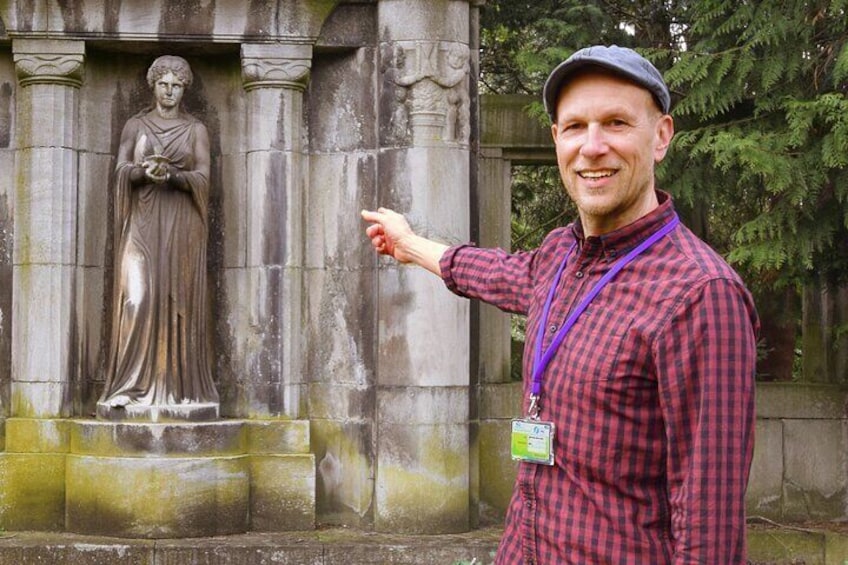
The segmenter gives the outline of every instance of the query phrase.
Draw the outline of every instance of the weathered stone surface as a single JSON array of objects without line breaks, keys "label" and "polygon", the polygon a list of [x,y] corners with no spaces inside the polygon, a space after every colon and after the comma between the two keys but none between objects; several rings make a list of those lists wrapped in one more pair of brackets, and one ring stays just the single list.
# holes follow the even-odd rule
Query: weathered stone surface
[{"label": "weathered stone surface", "polygon": [[248,530],[249,490],[249,464],[247,456],[181,457],[114,457],[71,454],[67,456],[66,511],[66,529],[72,532],[130,538],[198,537],[242,533]]},{"label": "weathered stone surface", "polygon": [[[11,384],[11,394],[10,413],[15,416],[26,418],[60,418],[70,416],[70,397],[71,387],[69,383],[56,381],[20,381],[14,380]],[[17,374],[13,366],[13,374]]]},{"label": "weathered stone surface", "polygon": [[465,191],[450,190],[454,186],[468,182],[470,165],[468,152],[462,149],[443,147],[416,148],[381,151],[378,160],[378,186],[386,188],[380,195],[380,205],[405,213],[413,226],[420,235],[450,244],[466,242],[469,238],[469,194]]},{"label": "weathered stone surface", "polygon": [[[374,124],[376,119],[374,102],[376,85],[372,79],[375,72],[375,48],[367,47],[348,52],[324,54],[317,56],[312,71],[307,101],[310,147],[311,152],[318,154],[359,151],[376,148],[377,139]],[[325,118],[333,115],[331,121]],[[313,184],[317,189],[321,184]]]},{"label": "weathered stone surface", "polygon": [[250,455],[250,530],[260,532],[272,532],[302,530],[311,530],[315,528],[315,494],[316,472],[314,454],[288,454],[286,455]]},{"label": "weathered stone surface", "polygon": [[[13,370],[13,403],[28,411],[12,413],[21,416],[50,417],[68,415],[70,399],[65,396],[69,389],[68,370],[72,365],[71,332],[75,291],[76,268],[67,265],[28,264],[15,266],[13,270],[13,283],[16,290],[13,306],[12,328]],[[35,388],[26,386],[35,383],[61,385],[56,389],[38,394]],[[29,397],[29,391],[39,395]],[[45,347],[49,348],[50,354],[45,354]]]},{"label": "weathered stone surface", "polygon": [[6,32],[13,36],[18,33],[55,34],[67,33],[101,37],[109,39],[123,38],[127,40],[212,39],[223,42],[236,42],[251,39],[261,40],[308,37],[317,37],[324,20],[339,0],[268,1],[254,5],[241,3],[216,3],[198,6],[191,10],[179,9],[183,5],[164,3],[155,5],[153,10],[148,2],[122,2],[120,10],[115,10],[109,5],[96,0],[81,0],[68,5],[49,2],[34,2],[25,4],[28,9],[19,9],[20,2],[10,2],[0,5],[0,18],[5,24]]},{"label": "weathered stone surface", "polygon": [[469,0],[429,0],[425,2],[418,0],[381,0],[378,5],[379,20],[380,24],[391,23],[389,25],[380,25],[381,39],[394,41],[431,39],[436,32],[442,41],[468,42],[469,34]]},{"label": "weathered stone surface", "polygon": [[[323,49],[358,48],[375,45],[377,41],[377,2],[373,0],[369,2],[354,2],[347,4],[343,2],[335,9],[325,21],[319,36],[316,41],[316,48]],[[349,25],[354,21],[358,25]]]},{"label": "weathered stone surface", "polygon": [[7,531],[11,530],[60,531],[64,529],[65,497],[65,455],[52,453],[8,453],[0,453],[0,529]]},{"label": "weathered stone surface", "polygon": [[[249,412],[260,417],[299,416],[301,397],[286,398],[282,394],[283,390],[280,384],[299,387],[303,379],[299,338],[302,334],[301,315],[301,270],[276,267],[256,267],[244,269],[226,269],[223,275],[227,316],[219,330],[220,347],[224,356],[219,358],[218,374],[222,382],[219,390],[223,395],[226,388],[228,399],[221,398],[223,414],[229,413],[225,405],[236,399],[241,404],[234,414],[245,418]],[[251,395],[248,399],[246,389],[239,392],[231,389],[248,383],[260,387],[270,387],[266,390],[277,395],[255,398]]]},{"label": "weathered stone surface", "polygon": [[302,211],[302,192],[295,164],[299,159],[292,154],[275,151],[257,151],[247,154],[247,222],[246,226],[247,244],[247,267],[277,266],[298,267],[302,265],[302,253],[300,247],[294,243],[302,238],[300,215]]},{"label": "weathered stone surface", "polygon": [[15,191],[15,244],[13,257],[15,265],[43,264],[52,265],[72,265],[76,259],[77,205],[77,186],[72,180],[77,178],[77,156],[74,151],[57,147],[39,147],[19,150],[17,163],[19,174],[16,178]]},{"label": "weathered stone surface", "polygon": [[377,471],[375,485],[375,527],[378,531],[412,533],[443,533],[467,531],[469,527],[469,440],[467,423],[457,424],[412,424],[380,422],[377,432],[381,440],[377,457]]},{"label": "weathered stone surface", "polygon": [[[554,147],[550,127],[537,119],[532,118],[528,115],[527,108],[531,103],[538,102],[536,97],[524,95],[499,95],[495,96],[482,96],[480,107],[481,115],[480,142],[483,147],[503,148],[508,154],[509,158],[516,154],[538,153],[540,157],[544,155],[548,164],[555,165]],[[486,186],[481,184],[481,188]]]},{"label": "weathered stone surface", "polygon": [[109,457],[168,457],[172,456],[219,457],[245,455],[248,447],[248,430],[245,422],[238,420],[224,420],[206,423],[116,423],[97,420],[76,420],[70,422],[70,451],[76,454]]},{"label": "weathered stone surface", "polygon": [[754,454],[746,497],[747,511],[750,516],[762,516],[774,520],[782,520],[782,511],[784,468],[783,424],[781,421],[759,419],[756,424]]},{"label": "weathered stone surface", "polygon": [[431,274],[418,268],[392,266],[381,270],[379,277],[380,293],[378,297],[379,327],[378,380],[381,385],[435,386],[468,385],[468,316],[469,302],[453,296],[444,288],[443,283]]},{"label": "weathered stone surface", "polygon": [[72,384],[73,406],[73,414],[86,416],[93,415],[96,411],[95,403],[100,396],[105,378],[106,358],[108,350],[104,314],[105,307],[104,298],[112,295],[111,287],[107,289],[106,271],[102,265],[90,267],[77,267],[76,274],[78,286],[83,291],[76,293],[75,311],[77,319],[74,359],[75,365],[71,370],[82,378],[75,379]]},{"label": "weathered stone surface", "polygon": [[[16,125],[16,89],[17,85],[13,61],[8,47],[0,46],[0,151],[15,147],[17,141],[14,134]],[[11,178],[0,179],[0,186],[12,182]]]},{"label": "weathered stone surface", "polygon": [[478,434],[479,442],[479,482],[480,518],[481,524],[500,523],[503,519],[511,499],[518,463],[511,460],[510,448],[511,420],[506,420],[480,421]]},{"label": "weathered stone surface", "polygon": [[[11,369],[12,361],[12,308],[13,270],[12,259],[14,226],[13,221],[13,212],[14,193],[12,187],[13,176],[9,175],[0,175],[0,403],[4,407],[8,407],[10,400]],[[0,170],[13,171],[14,155],[11,150],[0,148]],[[0,104],[2,104],[2,94],[3,84],[0,80]],[[4,408],[0,414],[4,416],[8,414],[8,408]],[[2,59],[0,59],[0,71],[2,71]],[[3,111],[0,106],[0,117]]]},{"label": "weathered stone surface", "polygon": [[826,565],[824,558],[824,547],[825,537],[824,532],[814,532],[782,531],[769,528],[748,528],[748,547],[749,561],[754,565],[791,565],[800,563],[806,565]]},{"label": "weathered stone surface", "polygon": [[[316,458],[316,485],[317,509],[323,522],[328,523],[353,525],[369,528],[373,523],[373,509],[375,464],[373,435],[374,431],[370,411],[356,417],[338,416],[336,420],[318,418],[311,421],[312,431],[312,448]],[[352,412],[356,409],[353,404],[347,409]]]},{"label": "weathered stone surface", "polygon": [[58,419],[10,418],[6,420],[6,451],[12,453],[67,453],[70,446],[70,425],[68,420]]},{"label": "weathered stone surface", "polygon": [[[376,184],[377,162],[374,152],[349,153],[312,155],[310,159],[311,187],[305,197],[309,212],[305,218],[305,236],[310,243],[306,249],[306,264],[309,269],[327,270],[326,280],[338,286],[337,277],[353,277],[358,279],[363,276],[350,270],[371,271],[375,261],[373,251],[361,243],[365,226],[359,215],[360,210],[374,207],[374,196],[368,189]],[[358,294],[373,290],[373,285],[362,289]],[[310,290],[310,295],[316,294]]]},{"label": "weathered stone surface", "polygon": [[[307,369],[311,382],[320,386],[326,383],[333,386],[346,385],[361,389],[375,382],[374,364],[376,357],[375,337],[371,330],[376,324],[376,311],[374,293],[376,273],[370,270],[316,269],[307,271],[305,282],[308,309],[307,324]],[[328,416],[334,414],[341,416],[347,413],[350,406],[357,414],[369,407],[345,403],[345,398],[335,399],[336,393],[326,389],[327,396],[311,394],[311,409]],[[356,301],[349,300],[353,296],[358,297]]]},{"label": "weathered stone surface", "polygon": [[848,490],[848,479],[844,472],[833,472],[838,469],[845,469],[846,463],[848,428],[848,422],[841,420],[785,420],[784,428],[784,519],[795,520],[845,520],[848,516],[846,505],[846,494]]},{"label": "weathered stone surface", "polygon": [[773,418],[790,419],[837,419],[846,417],[846,401],[848,401],[848,388],[834,385],[828,385],[801,383],[759,383],[757,389],[757,417],[763,419]]},{"label": "weathered stone surface", "polygon": [[[106,259],[106,249],[112,247],[107,240],[110,230],[108,223],[112,216],[109,212],[111,202],[109,181],[114,164],[113,156],[106,154],[82,153],[79,157],[79,183],[78,200],[76,204],[77,252],[76,263],[81,266],[90,267],[104,267]],[[90,298],[98,298],[102,308],[103,293],[89,292]]]},{"label": "weathered stone surface", "polygon": [[310,429],[308,420],[251,420],[244,423],[247,432],[249,453],[254,454],[305,454],[310,452]]}]

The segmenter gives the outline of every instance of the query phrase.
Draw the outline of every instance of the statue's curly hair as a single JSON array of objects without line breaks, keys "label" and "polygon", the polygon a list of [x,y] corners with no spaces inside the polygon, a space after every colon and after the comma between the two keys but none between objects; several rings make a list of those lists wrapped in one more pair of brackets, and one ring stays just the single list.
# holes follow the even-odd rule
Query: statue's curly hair
[{"label": "statue's curly hair", "polygon": [[157,80],[169,72],[172,72],[183,84],[185,88],[189,87],[193,80],[193,75],[189,63],[181,57],[172,55],[165,55],[157,58],[151,65],[147,73],[147,81],[150,87],[153,88]]}]

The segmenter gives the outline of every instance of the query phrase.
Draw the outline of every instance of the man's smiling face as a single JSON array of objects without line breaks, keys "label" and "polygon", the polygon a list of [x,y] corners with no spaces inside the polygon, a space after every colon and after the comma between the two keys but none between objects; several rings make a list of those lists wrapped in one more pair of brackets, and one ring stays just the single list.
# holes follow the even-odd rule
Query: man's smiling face
[{"label": "man's smiling face", "polygon": [[673,123],[670,116],[662,114],[648,91],[620,77],[598,69],[580,72],[559,91],[556,120],[552,128],[560,174],[567,192],[578,208],[586,235],[600,235],[624,226],[643,216],[657,205],[654,189],[654,165],[664,158],[673,134]]}]

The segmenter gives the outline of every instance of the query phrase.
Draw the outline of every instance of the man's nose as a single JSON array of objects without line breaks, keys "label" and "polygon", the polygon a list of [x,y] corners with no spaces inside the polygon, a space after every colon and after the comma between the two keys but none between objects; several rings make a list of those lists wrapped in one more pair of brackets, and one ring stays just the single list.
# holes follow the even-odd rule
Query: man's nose
[{"label": "man's nose", "polygon": [[588,157],[594,157],[607,151],[607,141],[603,129],[600,124],[589,124],[585,131],[584,141],[581,147],[581,154]]}]

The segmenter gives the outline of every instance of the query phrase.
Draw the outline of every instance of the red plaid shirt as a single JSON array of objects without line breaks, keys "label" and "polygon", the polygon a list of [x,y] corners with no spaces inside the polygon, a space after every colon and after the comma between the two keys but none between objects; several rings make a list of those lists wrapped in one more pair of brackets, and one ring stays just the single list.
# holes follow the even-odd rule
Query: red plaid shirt
[{"label": "red plaid shirt", "polygon": [[[751,296],[737,275],[715,252],[680,224],[673,231],[636,258],[604,288],[578,320],[544,372],[540,419],[556,423],[555,466],[521,463],[496,562],[500,564],[630,564],[634,565],[693,564],[735,565],[745,563],[745,493],[753,449],[755,345],[758,322]],[[550,312],[542,346],[546,348],[573,307],[614,262],[671,219],[674,213],[671,197],[659,191],[660,208],[628,226],[600,237],[583,238],[580,223],[553,231],[536,251],[515,253],[464,246],[453,247],[442,257],[441,270],[448,288],[462,296],[481,299],[504,310],[528,315],[524,362],[525,392],[529,392],[529,381],[540,314],[556,270],[575,238],[579,243],[565,268]]]}]

